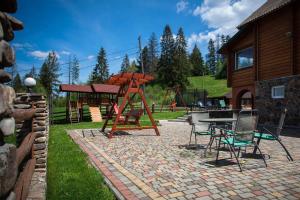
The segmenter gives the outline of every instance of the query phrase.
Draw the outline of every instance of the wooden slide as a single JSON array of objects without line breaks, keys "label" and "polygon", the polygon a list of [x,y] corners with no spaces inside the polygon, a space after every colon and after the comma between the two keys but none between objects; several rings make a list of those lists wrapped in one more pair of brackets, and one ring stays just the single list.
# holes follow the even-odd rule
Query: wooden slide
[{"label": "wooden slide", "polygon": [[93,122],[102,122],[102,117],[99,106],[97,106],[89,105],[89,110],[91,114],[92,123]]}]

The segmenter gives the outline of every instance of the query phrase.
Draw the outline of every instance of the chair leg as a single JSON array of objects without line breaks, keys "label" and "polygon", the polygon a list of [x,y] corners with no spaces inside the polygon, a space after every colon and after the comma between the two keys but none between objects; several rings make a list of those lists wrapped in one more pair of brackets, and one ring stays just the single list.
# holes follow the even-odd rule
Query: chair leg
[{"label": "chair leg", "polygon": [[216,148],[218,144],[217,139],[216,138],[215,140]]},{"label": "chair leg", "polygon": [[197,150],[197,134],[195,132],[195,146]]},{"label": "chair leg", "polygon": [[289,152],[283,144],[278,138],[277,140],[282,147],[285,151],[287,155],[287,157],[289,161],[293,161],[293,159]]},{"label": "chair leg", "polygon": [[238,148],[238,153],[237,157],[239,157],[241,149],[241,147]]},{"label": "chair leg", "polygon": [[192,137],[193,129],[192,130],[190,136],[189,145],[190,147]]},{"label": "chair leg", "polygon": [[[214,141],[217,141],[215,137],[212,137],[212,138],[209,148],[210,146],[210,151],[211,153],[211,149]],[[217,146],[216,145],[216,147],[217,147]]]},{"label": "chair leg", "polygon": [[238,157],[235,152],[234,147],[233,147],[229,144],[230,149],[231,148],[234,155],[234,157],[235,157],[239,167],[240,171],[241,172],[242,172],[242,168],[239,161]]},{"label": "chair leg", "polygon": [[210,136],[210,138],[209,142],[204,151],[204,157],[206,157],[206,153],[211,144],[212,139],[213,141],[213,136]]},{"label": "chair leg", "polygon": [[262,157],[266,167],[267,167],[267,164],[265,158],[260,149],[258,145],[254,142],[255,147],[257,147],[257,149]]},{"label": "chair leg", "polygon": [[[221,143],[221,139],[220,137],[217,149],[216,163],[217,164],[218,163],[219,151],[219,150]],[[216,141],[217,141],[217,140],[216,139]]]},{"label": "chair leg", "polygon": [[257,150],[257,147],[258,145],[259,146],[261,139],[262,138],[258,138],[257,142],[256,142],[257,146],[256,146],[255,147],[253,151],[253,154],[256,154]]},{"label": "chair leg", "polygon": [[230,152],[230,156],[232,159],[233,155],[232,157],[232,151],[230,147],[228,147]]}]

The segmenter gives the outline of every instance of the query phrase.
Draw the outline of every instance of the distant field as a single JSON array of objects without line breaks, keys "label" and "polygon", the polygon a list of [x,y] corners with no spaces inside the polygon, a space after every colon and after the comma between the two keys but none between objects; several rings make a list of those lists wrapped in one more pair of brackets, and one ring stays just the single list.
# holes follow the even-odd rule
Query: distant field
[{"label": "distant field", "polygon": [[211,97],[215,97],[222,96],[229,92],[232,89],[227,87],[227,81],[226,79],[220,80],[215,80],[215,78],[211,76],[200,76],[196,77],[188,77],[190,84],[188,87],[189,88],[200,89],[204,89],[208,92],[208,96]]}]

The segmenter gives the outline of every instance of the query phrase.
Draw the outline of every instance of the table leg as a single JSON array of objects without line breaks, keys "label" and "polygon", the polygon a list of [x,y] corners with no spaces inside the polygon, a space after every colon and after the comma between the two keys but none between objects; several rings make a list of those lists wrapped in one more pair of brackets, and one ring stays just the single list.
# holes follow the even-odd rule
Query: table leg
[{"label": "table leg", "polygon": [[219,138],[219,141],[217,149],[216,163],[217,164],[218,163],[219,151],[220,146],[221,142],[222,132]]},{"label": "table leg", "polygon": [[257,147],[256,145],[253,151],[253,154],[256,154],[258,147],[259,143],[260,145],[261,138],[258,138],[257,143]]}]

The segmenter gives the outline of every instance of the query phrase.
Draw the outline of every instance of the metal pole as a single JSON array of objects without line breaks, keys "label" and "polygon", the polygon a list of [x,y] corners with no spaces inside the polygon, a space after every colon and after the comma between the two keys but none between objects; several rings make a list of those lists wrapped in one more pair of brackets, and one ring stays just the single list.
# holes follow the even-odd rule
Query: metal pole
[{"label": "metal pole", "polygon": [[[143,62],[142,49],[141,40],[141,36],[139,36],[138,39],[139,44],[140,58],[142,72],[144,75],[144,66]],[[146,97],[145,91],[145,87],[143,83],[142,88],[143,92]],[[144,104],[142,100],[141,105],[144,112],[145,115],[145,113]]]}]

